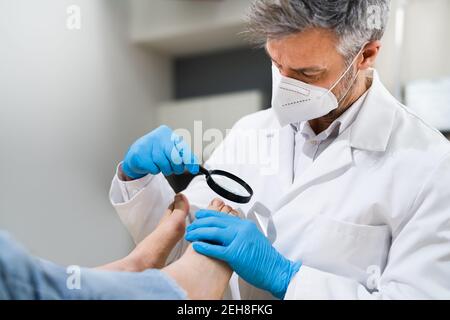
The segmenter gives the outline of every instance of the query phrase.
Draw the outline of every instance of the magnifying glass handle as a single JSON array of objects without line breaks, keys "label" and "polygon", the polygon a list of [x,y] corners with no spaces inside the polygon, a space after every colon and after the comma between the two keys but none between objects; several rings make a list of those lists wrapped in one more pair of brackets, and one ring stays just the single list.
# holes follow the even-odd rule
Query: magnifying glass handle
[{"label": "magnifying glass handle", "polygon": [[209,175],[210,177],[210,173],[207,169],[200,165],[199,167],[199,171],[202,175],[203,174],[208,177]]}]

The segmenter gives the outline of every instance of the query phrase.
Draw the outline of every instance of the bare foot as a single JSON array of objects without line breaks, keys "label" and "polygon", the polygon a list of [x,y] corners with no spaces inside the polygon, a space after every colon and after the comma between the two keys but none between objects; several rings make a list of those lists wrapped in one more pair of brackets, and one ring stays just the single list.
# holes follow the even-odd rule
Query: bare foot
[{"label": "bare foot", "polygon": [[137,246],[128,256],[123,259],[101,267],[100,269],[118,271],[130,271],[139,272],[148,269],[159,269],[165,266],[167,258],[174,247],[182,238],[185,234],[186,220],[189,210],[189,203],[186,197],[182,194],[177,194],[173,202],[165,212],[158,226],[153,232],[137,245]]},{"label": "bare foot", "polygon": [[[177,261],[162,270],[174,279],[188,293],[188,297],[195,300],[204,299],[222,299],[229,282],[232,272],[229,266],[224,262],[220,261],[198,254],[190,245],[183,256]],[[238,215],[238,213],[229,206],[225,205],[220,199],[214,199],[207,209]]]},{"label": "bare foot", "polygon": [[186,224],[186,220],[189,210],[189,203],[186,197],[182,194],[177,194],[173,202],[166,211],[156,229],[136,247],[130,255],[131,258],[135,257],[137,259],[141,261],[141,270],[153,268],[159,269],[164,267],[167,259],[174,246],[181,240],[185,233]]}]

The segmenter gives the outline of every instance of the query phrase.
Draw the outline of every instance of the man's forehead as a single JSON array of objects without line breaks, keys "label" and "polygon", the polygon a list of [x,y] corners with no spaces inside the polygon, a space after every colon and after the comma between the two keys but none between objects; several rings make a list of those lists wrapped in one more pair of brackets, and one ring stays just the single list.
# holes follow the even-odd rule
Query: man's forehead
[{"label": "man's forehead", "polygon": [[301,33],[274,40],[268,40],[266,44],[265,49],[270,58],[277,64],[293,69],[300,69],[314,67],[326,68],[330,63],[336,60],[340,56],[337,51],[335,39],[322,33],[316,32],[311,32],[309,33]]}]

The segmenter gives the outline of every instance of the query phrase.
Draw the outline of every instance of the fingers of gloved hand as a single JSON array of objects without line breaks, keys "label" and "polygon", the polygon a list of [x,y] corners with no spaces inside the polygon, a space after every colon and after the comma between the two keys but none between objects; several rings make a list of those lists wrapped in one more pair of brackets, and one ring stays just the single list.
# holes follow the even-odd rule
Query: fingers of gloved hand
[{"label": "fingers of gloved hand", "polygon": [[197,158],[189,146],[184,140],[181,140],[174,144],[178,150],[181,157],[183,161],[183,163],[186,169],[192,174],[198,174],[199,170],[199,162]]},{"label": "fingers of gloved hand", "polygon": [[214,227],[215,228],[222,228],[222,229],[227,227],[227,224],[222,220],[224,219],[214,217],[210,217],[208,218],[202,219],[198,220],[198,219],[188,226],[186,231],[189,232],[198,228]]},{"label": "fingers of gloved hand", "polygon": [[137,148],[131,147],[128,152],[123,163],[122,168],[123,172],[129,177],[135,179],[144,176],[149,173],[154,175],[159,174],[160,170],[154,163],[151,156],[150,152],[151,148]]},{"label": "fingers of gloved hand", "polygon": [[189,172],[194,175],[198,174],[199,172],[199,163],[200,163],[198,159],[194,153],[192,152],[191,151],[190,158],[190,165],[189,163],[186,167]]},{"label": "fingers of gloved hand", "polygon": [[147,159],[144,164],[145,170],[146,172],[152,174],[152,175],[156,175],[160,173],[161,171],[158,166],[154,163],[152,159],[148,158]]},{"label": "fingers of gloved hand", "polygon": [[233,234],[225,229],[212,227],[206,227],[204,228],[198,228],[194,230],[190,231],[186,234],[185,239],[190,242],[197,242],[197,241],[213,243],[225,246],[228,246],[232,242],[233,238]]},{"label": "fingers of gloved hand", "polygon": [[163,152],[162,148],[165,148],[161,146],[156,147],[154,143],[153,147],[152,152],[152,159],[155,164],[161,171],[165,176],[169,176],[169,175],[173,174],[174,171],[171,165],[169,158],[167,158],[165,153]]},{"label": "fingers of gloved hand", "polygon": [[222,212],[215,211],[213,210],[202,209],[198,211],[197,211],[195,215],[197,219],[202,219],[212,217],[218,218],[222,218],[225,220],[233,219],[237,218],[229,215],[229,214]]},{"label": "fingers of gloved hand", "polygon": [[218,245],[211,244],[203,242],[197,242],[193,243],[193,248],[197,253],[217,259],[221,260],[225,260],[226,256],[226,247]]},{"label": "fingers of gloved hand", "polygon": [[130,165],[130,161],[126,159],[125,159],[123,163],[122,164],[122,172],[128,177],[132,179],[138,179],[144,177],[146,174],[142,172],[143,171],[139,168],[135,168],[135,167]]},{"label": "fingers of gloved hand", "polygon": [[173,172],[177,175],[183,174],[184,170],[185,170],[182,158],[181,157],[178,150],[173,142],[165,144],[165,150],[164,150],[166,158],[169,159],[172,169],[173,167]]}]

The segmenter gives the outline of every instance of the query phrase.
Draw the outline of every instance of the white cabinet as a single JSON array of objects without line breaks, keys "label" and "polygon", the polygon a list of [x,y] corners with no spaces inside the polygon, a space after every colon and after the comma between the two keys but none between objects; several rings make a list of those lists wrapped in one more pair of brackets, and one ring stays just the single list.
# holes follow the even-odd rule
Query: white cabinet
[{"label": "white cabinet", "polygon": [[142,44],[165,54],[176,55],[183,55],[237,47],[246,45],[244,39],[238,34],[244,30],[244,17],[251,1],[246,0],[212,0],[208,1],[188,0],[131,0],[131,39],[136,43]]}]

